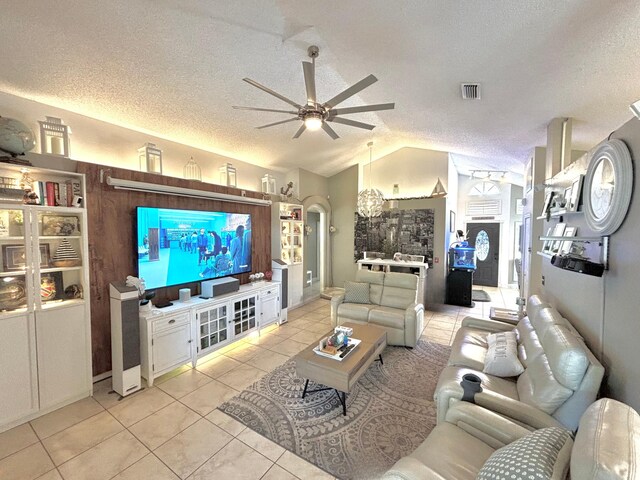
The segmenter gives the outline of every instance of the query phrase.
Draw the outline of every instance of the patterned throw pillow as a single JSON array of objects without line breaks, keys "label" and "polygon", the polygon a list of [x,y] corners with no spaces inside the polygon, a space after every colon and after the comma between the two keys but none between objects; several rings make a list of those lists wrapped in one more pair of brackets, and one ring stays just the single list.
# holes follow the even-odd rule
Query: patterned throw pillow
[{"label": "patterned throw pillow", "polygon": [[566,444],[572,440],[570,434],[567,430],[557,427],[549,427],[534,432],[523,437],[518,440],[495,451],[484,464],[477,475],[476,480],[527,480],[531,479],[540,480],[552,479],[555,470],[557,478],[565,478],[562,472],[566,473],[569,467],[570,454],[564,455],[559,458],[559,453]]},{"label": "patterned throw pillow", "polygon": [[525,370],[518,358],[516,334],[512,331],[489,334],[486,339],[489,347],[485,356],[484,367],[483,372],[492,375],[500,377],[511,377],[520,375]]},{"label": "patterned throw pillow", "polygon": [[370,287],[369,283],[345,281],[345,303],[351,303],[370,304]]}]

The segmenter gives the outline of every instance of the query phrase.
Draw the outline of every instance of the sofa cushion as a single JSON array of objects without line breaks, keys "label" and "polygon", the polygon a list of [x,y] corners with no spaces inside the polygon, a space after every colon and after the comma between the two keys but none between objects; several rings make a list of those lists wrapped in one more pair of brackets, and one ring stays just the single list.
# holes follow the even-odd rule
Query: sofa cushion
[{"label": "sofa cushion", "polygon": [[575,337],[565,326],[555,325],[548,329],[543,337],[541,342],[548,360],[551,370],[556,380],[566,387],[574,391],[578,389],[590,362],[580,340]]},{"label": "sofa cushion", "polygon": [[370,304],[370,283],[345,281],[344,283],[345,293],[345,297],[344,301],[347,303]]},{"label": "sofa cushion", "polygon": [[571,462],[571,476],[575,479],[604,480],[637,480],[640,476],[640,416],[630,407],[620,402],[606,398],[593,403],[586,411],[582,417],[575,440]]},{"label": "sofa cushion", "polygon": [[495,451],[484,464],[476,478],[480,480],[511,479],[528,479],[545,480],[565,479],[569,466],[571,448],[573,444],[570,433],[565,429],[557,427],[548,427],[533,432]]},{"label": "sofa cushion", "polygon": [[465,366],[479,371],[483,371],[485,357],[488,347],[486,339],[488,334],[486,330],[473,327],[465,327],[460,328],[456,334],[451,349],[451,353],[448,361],[448,365],[455,366]]},{"label": "sofa cushion", "polygon": [[345,321],[352,320],[356,320],[364,322],[368,322],[369,312],[376,305],[367,304],[341,303],[338,307],[338,317],[341,323]]},{"label": "sofa cushion", "polygon": [[511,330],[506,332],[500,332],[488,335],[487,340],[489,347],[485,356],[483,372],[500,377],[512,377],[520,375],[525,370],[518,359],[517,350],[516,334]]},{"label": "sofa cushion", "polygon": [[544,308],[549,307],[549,304],[543,300],[540,296],[536,295],[529,296],[526,306],[526,313],[529,318],[534,317],[538,311]]},{"label": "sofa cushion", "polygon": [[389,307],[398,308],[403,310],[407,308],[416,301],[418,277],[412,274],[396,273],[387,273],[384,279],[384,284],[380,304]]},{"label": "sofa cushion", "polygon": [[518,340],[518,357],[520,361],[525,368],[531,360],[544,352],[539,340],[538,336],[528,317],[525,317],[518,322],[516,329]]},{"label": "sofa cushion", "polygon": [[542,354],[537,357],[530,362],[524,372],[517,378],[517,390],[520,401],[528,404],[550,415],[552,415],[566,400],[572,396],[573,390],[565,387],[555,379],[546,355]]},{"label": "sofa cushion", "polygon": [[444,478],[460,480],[474,479],[484,463],[495,450],[484,442],[466,432],[460,428],[449,423],[445,422],[438,425],[427,438],[410,456],[429,466],[435,472]]},{"label": "sofa cushion", "polygon": [[356,277],[356,282],[365,282],[370,284],[370,303],[380,305],[385,276],[385,272],[375,272],[365,269],[357,270]]},{"label": "sofa cushion", "polygon": [[405,314],[404,310],[382,306],[373,306],[369,314],[369,322],[382,326],[400,329],[404,329],[405,323]]}]

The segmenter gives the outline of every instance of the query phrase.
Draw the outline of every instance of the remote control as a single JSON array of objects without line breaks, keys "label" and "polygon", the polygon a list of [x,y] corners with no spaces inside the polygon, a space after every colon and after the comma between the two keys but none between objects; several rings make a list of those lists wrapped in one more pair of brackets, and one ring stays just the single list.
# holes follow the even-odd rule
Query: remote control
[{"label": "remote control", "polygon": [[354,345],[348,345],[345,350],[340,354],[340,358],[344,358],[349,352],[350,350],[354,348]]}]

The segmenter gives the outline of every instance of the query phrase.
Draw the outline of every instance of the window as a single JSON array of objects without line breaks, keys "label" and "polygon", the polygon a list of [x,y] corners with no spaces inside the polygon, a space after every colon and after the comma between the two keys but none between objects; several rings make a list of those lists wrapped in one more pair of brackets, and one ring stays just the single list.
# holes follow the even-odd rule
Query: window
[{"label": "window", "polygon": [[484,230],[480,230],[477,234],[475,244],[477,259],[480,261],[485,261],[489,254],[490,246],[488,234]]},{"label": "window", "polygon": [[477,184],[473,187],[469,193],[469,196],[479,196],[496,195],[500,195],[500,189],[492,182],[488,181],[484,181]]}]

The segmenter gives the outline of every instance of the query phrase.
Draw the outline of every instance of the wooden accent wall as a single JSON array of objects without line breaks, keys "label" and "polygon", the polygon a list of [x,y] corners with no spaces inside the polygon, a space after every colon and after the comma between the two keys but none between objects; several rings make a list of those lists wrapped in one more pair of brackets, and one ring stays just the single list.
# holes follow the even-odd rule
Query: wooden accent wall
[{"label": "wooden accent wall", "polygon": [[[93,374],[97,375],[111,370],[110,309],[109,282],[125,279],[129,275],[135,275],[137,270],[137,246],[135,208],[141,206],[241,213],[252,214],[252,266],[254,272],[263,272],[271,268],[271,207],[259,206],[205,199],[198,199],[179,196],[119,190],[99,181],[101,171],[116,178],[189,188],[199,190],[240,195],[240,190],[211,184],[86,163],[78,162],[78,172],[86,174],[87,188],[88,228],[90,276]],[[193,296],[199,294],[199,282],[156,290],[156,299],[177,300],[179,288],[191,288]],[[249,273],[236,275],[241,284],[248,283]],[[260,193],[247,191],[247,197],[262,198]]]}]

